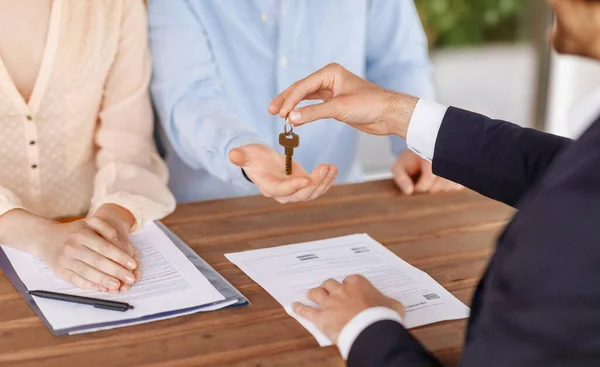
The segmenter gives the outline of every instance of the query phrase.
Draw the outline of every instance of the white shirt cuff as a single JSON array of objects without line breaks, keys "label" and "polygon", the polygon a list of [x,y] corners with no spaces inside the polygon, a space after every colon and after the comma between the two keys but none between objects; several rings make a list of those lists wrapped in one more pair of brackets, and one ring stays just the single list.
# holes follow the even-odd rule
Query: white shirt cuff
[{"label": "white shirt cuff", "polygon": [[429,161],[433,160],[436,141],[438,133],[448,108],[449,107],[433,102],[426,101],[421,99],[417,104],[408,127],[407,136],[407,144],[409,148],[423,158]]},{"label": "white shirt cuff", "polygon": [[389,308],[383,307],[372,307],[361,312],[354,317],[342,330],[338,338],[337,345],[343,359],[347,360],[351,347],[358,336],[369,326],[379,321],[390,320],[403,324],[403,319],[397,312]]}]

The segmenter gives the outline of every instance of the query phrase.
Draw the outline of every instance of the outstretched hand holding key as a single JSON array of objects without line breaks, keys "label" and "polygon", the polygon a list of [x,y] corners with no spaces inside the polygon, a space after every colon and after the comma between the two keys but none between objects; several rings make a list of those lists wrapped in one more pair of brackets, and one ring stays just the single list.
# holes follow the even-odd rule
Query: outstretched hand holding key
[{"label": "outstretched hand holding key", "polygon": [[293,132],[293,125],[286,126],[283,133],[279,135],[279,144],[284,148],[285,156],[268,146],[261,144],[249,144],[230,150],[229,156],[232,163],[242,168],[247,175],[265,197],[271,197],[281,203],[305,201],[315,199],[327,192],[334,182],[337,175],[337,168],[332,165],[321,164],[310,174],[299,164],[292,160],[293,150],[299,146],[299,136]]}]

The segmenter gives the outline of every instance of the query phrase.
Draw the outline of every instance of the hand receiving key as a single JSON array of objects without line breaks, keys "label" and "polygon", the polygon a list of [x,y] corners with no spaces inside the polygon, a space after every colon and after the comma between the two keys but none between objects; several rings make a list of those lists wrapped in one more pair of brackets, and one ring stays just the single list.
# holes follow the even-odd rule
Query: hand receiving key
[{"label": "hand receiving key", "polygon": [[286,174],[286,157],[269,146],[261,144],[249,144],[230,150],[229,156],[232,163],[242,168],[255,185],[265,197],[271,197],[281,203],[297,202],[315,199],[327,192],[334,182],[337,175],[337,168],[332,165],[321,164],[310,174],[299,164],[291,159],[291,153],[289,157],[290,175]]}]

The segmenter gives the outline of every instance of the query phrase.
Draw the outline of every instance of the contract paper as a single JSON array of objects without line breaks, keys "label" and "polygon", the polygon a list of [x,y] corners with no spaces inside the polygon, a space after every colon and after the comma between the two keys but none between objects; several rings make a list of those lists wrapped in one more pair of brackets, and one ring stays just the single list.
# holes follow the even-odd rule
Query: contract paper
[{"label": "contract paper", "polygon": [[406,307],[405,327],[411,328],[447,320],[461,319],[469,317],[469,308],[461,302],[428,275],[407,263],[366,234],[360,234],[318,241],[229,254],[225,256],[274,297],[290,315],[300,322],[316,339],[321,346],[332,345],[331,341],[310,322],[293,313],[291,306],[293,302],[297,301],[316,306],[306,298],[307,290],[320,285],[326,280],[331,278],[341,282],[347,275],[358,274],[365,276],[383,293],[400,301]]},{"label": "contract paper", "polygon": [[225,299],[206,278],[169,239],[153,221],[143,225],[141,230],[131,235],[130,239],[139,252],[142,277],[128,292],[112,295],[106,293],[82,290],[56,277],[42,261],[26,253],[5,246],[1,246],[16,272],[28,290],[41,290],[125,302],[134,306],[133,310],[121,312],[99,309],[86,305],[81,305],[34,297],[36,303],[54,330],[132,319],[211,304]]}]

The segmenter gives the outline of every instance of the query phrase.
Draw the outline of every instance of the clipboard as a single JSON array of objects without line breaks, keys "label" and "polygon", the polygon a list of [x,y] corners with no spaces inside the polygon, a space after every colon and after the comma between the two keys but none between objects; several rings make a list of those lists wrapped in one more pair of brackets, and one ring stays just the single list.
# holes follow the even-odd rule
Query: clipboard
[{"label": "clipboard", "polygon": [[0,267],[7,278],[52,333],[57,336],[72,335],[112,329],[182,316],[196,313],[205,312],[226,308],[251,305],[249,300],[244,296],[184,242],[162,223],[157,221],[157,225],[176,246],[225,298],[224,300],[208,304],[190,308],[150,315],[143,317],[111,322],[85,325],[64,329],[54,329],[41,311],[14,269],[4,251],[0,248]]}]

